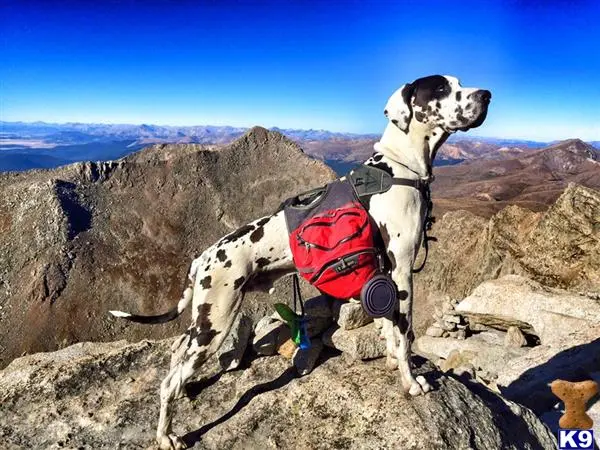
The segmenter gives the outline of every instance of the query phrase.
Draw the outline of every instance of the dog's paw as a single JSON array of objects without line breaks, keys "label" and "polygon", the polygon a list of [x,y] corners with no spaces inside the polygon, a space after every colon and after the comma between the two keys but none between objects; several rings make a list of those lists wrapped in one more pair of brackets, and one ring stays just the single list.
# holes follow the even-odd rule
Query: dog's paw
[{"label": "dog's paw", "polygon": [[412,396],[424,395],[426,393],[432,390],[432,388],[423,376],[420,375],[412,382],[408,392]]},{"label": "dog's paw", "polygon": [[160,450],[180,450],[188,448],[181,438],[174,434],[170,434],[168,435],[164,435],[157,438],[158,446]]},{"label": "dog's paw", "polygon": [[398,359],[392,356],[388,355],[387,356],[385,365],[386,369],[392,371],[398,369]]},{"label": "dog's paw", "polygon": [[420,375],[416,377],[416,381],[420,384],[422,388],[425,393],[432,391],[433,389],[432,387],[422,375]]}]

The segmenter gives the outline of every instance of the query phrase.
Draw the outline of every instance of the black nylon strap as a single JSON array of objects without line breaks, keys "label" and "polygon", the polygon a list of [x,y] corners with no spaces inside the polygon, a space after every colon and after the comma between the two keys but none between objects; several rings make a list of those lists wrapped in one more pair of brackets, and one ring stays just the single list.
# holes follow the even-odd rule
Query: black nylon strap
[{"label": "black nylon strap", "polygon": [[428,255],[428,241],[433,239],[428,236],[427,232],[431,227],[434,219],[431,215],[432,208],[431,195],[429,184],[419,179],[395,178],[385,171],[374,166],[362,165],[350,172],[347,176],[353,185],[358,196],[368,210],[368,201],[372,195],[387,192],[394,185],[404,186],[414,188],[420,192],[426,205],[426,213],[423,226],[423,241],[422,245],[425,250],[425,256],[423,261],[419,268],[413,270],[413,272],[418,273],[424,268]]},{"label": "black nylon strap", "polygon": [[418,179],[393,178],[391,178],[391,185],[401,185],[405,186],[412,187],[422,192],[428,188],[427,184]]},{"label": "black nylon strap", "polygon": [[295,272],[292,276],[293,298],[293,302],[294,310],[297,314],[297,304],[299,301],[301,313],[301,317],[304,317],[305,314],[304,309],[304,305],[300,288],[299,280],[297,275]]}]

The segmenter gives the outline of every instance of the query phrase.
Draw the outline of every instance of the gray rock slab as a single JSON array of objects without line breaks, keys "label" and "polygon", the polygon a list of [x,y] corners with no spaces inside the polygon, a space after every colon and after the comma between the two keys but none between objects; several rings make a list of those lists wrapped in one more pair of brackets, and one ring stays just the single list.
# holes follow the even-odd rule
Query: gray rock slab
[{"label": "gray rock slab", "polygon": [[386,351],[386,347],[385,340],[380,339],[380,331],[372,324],[353,330],[346,330],[336,327],[332,327],[324,333],[322,338],[325,345],[339,350],[345,353],[351,358],[355,360],[363,360],[376,358],[384,356]]}]

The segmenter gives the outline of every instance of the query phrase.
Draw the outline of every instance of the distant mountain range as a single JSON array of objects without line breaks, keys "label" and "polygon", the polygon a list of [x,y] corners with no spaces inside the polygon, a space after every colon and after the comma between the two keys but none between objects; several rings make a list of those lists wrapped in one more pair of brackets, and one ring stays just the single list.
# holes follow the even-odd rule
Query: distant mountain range
[{"label": "distant mountain range", "polygon": [[[117,159],[149,145],[160,143],[188,143],[222,145],[230,143],[244,134],[248,128],[225,126],[167,126],[151,125],[66,123],[62,124],[39,122],[0,122],[0,171],[21,171],[36,168],[51,168],[79,161],[101,161]],[[282,129],[275,127],[271,131],[278,131],[300,144],[306,153],[318,159],[325,160],[340,174],[372,155],[374,142],[379,138],[380,134],[364,134],[344,133],[319,130]],[[530,151],[545,147],[552,143],[515,139],[493,138],[470,136],[462,133],[451,137],[438,153],[436,165],[452,165],[471,160],[493,160],[513,158]],[[599,141],[590,143],[600,148]]]},{"label": "distant mountain range", "polygon": [[543,148],[520,153],[499,159],[483,158],[467,161],[462,164],[449,167],[437,167],[434,171],[435,181],[432,185],[433,194],[436,199],[434,212],[438,215],[448,210],[462,209],[469,210],[479,215],[490,216],[509,205],[515,204],[534,211],[543,211],[558,198],[568,184],[572,182],[595,189],[600,189],[600,152],[591,145],[578,139],[569,139]]},{"label": "distant mountain range", "polygon": [[[139,125],[123,124],[101,124],[69,123],[59,124],[40,122],[6,122],[0,121],[0,135],[3,139],[18,138],[42,138],[46,141],[58,144],[78,144],[101,141],[115,141],[132,140],[139,144],[159,143],[164,142],[179,143],[219,144],[231,142],[245,133],[249,128],[225,126],[164,126],[143,124]],[[320,130],[281,129],[273,126],[272,131],[277,131],[295,140],[314,140],[368,138],[376,138],[375,134],[360,135],[351,133],[343,133]]]}]

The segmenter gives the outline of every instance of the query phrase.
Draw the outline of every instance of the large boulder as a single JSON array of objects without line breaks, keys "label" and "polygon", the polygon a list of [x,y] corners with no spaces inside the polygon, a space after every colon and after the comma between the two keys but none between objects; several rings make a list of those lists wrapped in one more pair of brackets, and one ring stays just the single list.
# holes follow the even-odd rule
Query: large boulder
[{"label": "large boulder", "polygon": [[358,328],[349,330],[341,328],[337,326],[333,326],[324,333],[322,338],[325,345],[343,352],[352,360],[365,360],[382,357],[386,354],[386,344],[385,340],[381,338],[380,330],[376,327],[374,323]]},{"label": "large boulder", "polygon": [[[457,304],[453,311],[467,322],[468,337],[464,340],[451,339],[424,335],[416,340],[414,348],[420,354],[434,359],[443,370],[451,370],[457,373],[470,369],[475,378],[509,399],[533,409],[553,429],[557,429],[559,416],[553,408],[559,401],[549,388],[549,384],[556,379],[579,381],[593,378],[600,368],[600,301],[595,294],[575,294],[555,288],[549,288],[522,276],[508,275],[499,279],[484,282],[468,297]],[[600,411],[600,405],[595,404],[594,411]]]},{"label": "large boulder", "polygon": [[456,306],[455,311],[467,317],[470,321],[505,329],[520,323],[529,332],[537,335],[543,344],[550,343],[571,331],[600,323],[600,301],[593,296],[573,294],[563,290],[549,288],[527,278],[516,275],[508,275],[499,279],[484,282],[473,291],[471,295],[464,299]]},{"label": "large boulder", "polygon": [[[187,386],[188,399],[178,400],[174,420],[174,431],[182,435],[187,443],[203,449],[326,448],[435,449],[555,449],[557,443],[549,430],[526,408],[509,401],[475,383],[466,384],[435,371],[429,363],[420,360],[418,373],[423,373],[437,389],[424,396],[410,398],[403,394],[398,372],[387,371],[382,360],[353,364],[340,357],[329,357],[308,376],[299,379],[288,360],[277,356],[257,359],[245,370],[214,375],[218,362],[205,365],[201,372],[201,380]],[[169,364],[169,341],[147,342],[133,344],[121,342],[99,344],[81,343],[53,353],[29,355],[15,360],[0,373],[0,437],[5,448],[55,448],[133,449],[152,445],[158,410],[158,389]]]}]

